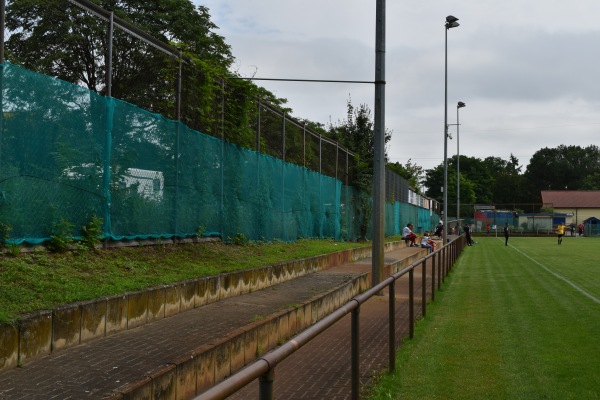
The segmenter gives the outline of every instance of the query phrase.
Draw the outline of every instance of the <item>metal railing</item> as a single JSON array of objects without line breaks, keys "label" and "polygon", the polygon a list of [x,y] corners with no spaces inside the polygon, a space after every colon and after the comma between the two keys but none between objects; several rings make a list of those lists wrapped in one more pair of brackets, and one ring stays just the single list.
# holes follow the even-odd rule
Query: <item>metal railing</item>
[{"label": "metal railing", "polygon": [[388,294],[388,320],[389,372],[395,371],[396,343],[396,281],[408,274],[409,298],[409,338],[414,338],[415,310],[415,285],[414,270],[421,267],[421,311],[423,318],[426,314],[427,292],[427,266],[428,260],[431,268],[431,301],[435,301],[435,291],[440,289],[442,284],[465,245],[465,239],[461,236],[434,252],[416,261],[365,292],[357,296],[315,324],[294,337],[276,349],[264,355],[251,364],[222,382],[194,398],[194,400],[203,400],[222,399],[232,395],[253,381],[259,378],[259,400],[273,400],[273,391],[275,383],[274,376],[275,368],[288,357],[329,328],[348,314],[351,314],[351,371],[352,399],[358,399],[360,388],[360,348],[359,343],[360,309],[361,305],[374,296],[379,295],[387,288]]}]

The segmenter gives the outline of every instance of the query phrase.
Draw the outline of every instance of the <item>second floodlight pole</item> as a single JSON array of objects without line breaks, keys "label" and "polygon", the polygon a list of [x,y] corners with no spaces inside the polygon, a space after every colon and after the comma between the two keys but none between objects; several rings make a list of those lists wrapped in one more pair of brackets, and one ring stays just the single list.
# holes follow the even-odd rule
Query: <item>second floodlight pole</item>
[{"label": "second floodlight pole", "polygon": [[382,281],[384,262],[384,241],[385,177],[385,0],[377,0],[376,7],[376,35],[375,86],[374,129],[373,190],[373,230],[372,253],[372,286],[376,285]]}]

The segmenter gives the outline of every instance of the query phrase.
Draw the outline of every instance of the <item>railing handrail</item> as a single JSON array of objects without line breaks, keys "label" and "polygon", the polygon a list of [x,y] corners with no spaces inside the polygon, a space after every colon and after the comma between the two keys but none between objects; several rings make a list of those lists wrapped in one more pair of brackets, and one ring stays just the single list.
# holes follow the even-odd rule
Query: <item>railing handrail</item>
[{"label": "railing handrail", "polygon": [[[457,245],[465,242],[459,237],[432,253],[417,260],[366,291],[354,297],[345,304],[328,315],[313,325],[292,338],[279,347],[262,356],[248,366],[194,398],[194,400],[203,400],[222,399],[233,394],[255,380],[263,377],[274,369],[277,365],[334,324],[350,313],[358,309],[360,305],[379,293],[405,275],[410,273],[418,266],[423,265],[429,259],[442,255],[445,259],[445,273],[450,271],[448,260],[455,261],[464,246]],[[441,261],[437,268],[442,268]],[[267,395],[265,399],[271,399]],[[352,398],[357,398],[357,394]]]}]

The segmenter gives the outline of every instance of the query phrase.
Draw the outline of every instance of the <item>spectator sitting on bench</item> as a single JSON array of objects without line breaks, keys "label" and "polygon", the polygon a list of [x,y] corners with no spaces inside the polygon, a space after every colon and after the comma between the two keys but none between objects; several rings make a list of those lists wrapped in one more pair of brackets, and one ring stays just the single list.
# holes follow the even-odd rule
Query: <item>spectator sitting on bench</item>
[{"label": "spectator sitting on bench", "polygon": [[415,242],[417,235],[413,232],[412,231],[413,227],[413,223],[408,223],[406,227],[402,229],[402,238],[406,243],[411,242],[410,247],[419,247]]},{"label": "spectator sitting on bench", "polygon": [[421,247],[429,249],[429,253],[433,252],[435,248],[435,243],[429,236],[429,232],[425,232],[423,237],[421,239]]}]

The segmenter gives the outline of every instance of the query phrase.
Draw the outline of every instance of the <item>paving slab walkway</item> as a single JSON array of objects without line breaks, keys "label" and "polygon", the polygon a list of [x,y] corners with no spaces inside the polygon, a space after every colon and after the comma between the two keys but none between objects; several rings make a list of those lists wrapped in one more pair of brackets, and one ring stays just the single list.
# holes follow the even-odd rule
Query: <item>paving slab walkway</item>
[{"label": "paving slab walkway", "polygon": [[[22,367],[0,373],[0,400],[69,399],[102,399],[118,388],[136,380],[204,344],[210,344],[242,327],[253,323],[258,315],[268,315],[308,300],[319,293],[324,293],[371,269],[370,260],[362,260],[311,274],[258,291],[226,299],[139,327],[57,352],[33,361]],[[349,367],[350,341],[349,319],[344,318],[280,365],[276,370],[275,396],[281,399],[350,399]],[[385,367],[387,354],[387,297],[379,296],[361,306],[361,365],[363,384],[367,383],[373,374]],[[399,303],[397,309],[398,317],[397,338],[406,337],[408,309],[406,298],[397,288]],[[385,263],[391,263],[422,251],[416,248],[404,248],[385,253]],[[230,398],[241,399],[258,399],[257,384],[251,384]]]}]

